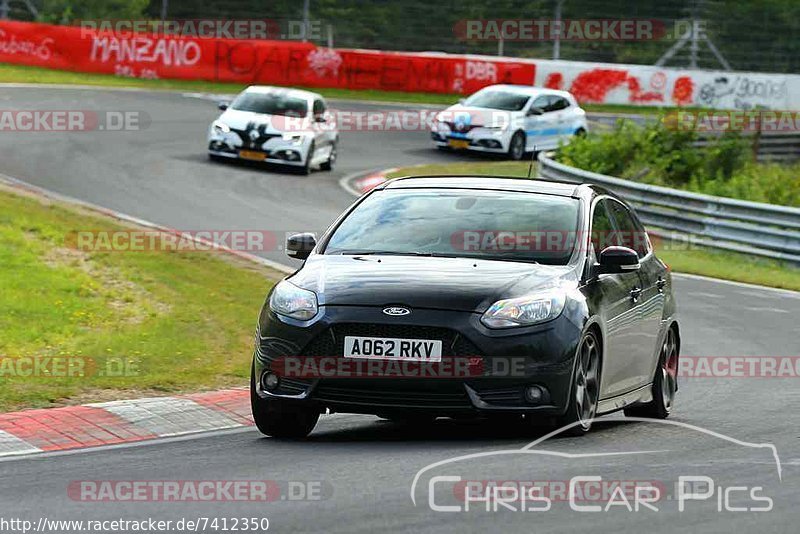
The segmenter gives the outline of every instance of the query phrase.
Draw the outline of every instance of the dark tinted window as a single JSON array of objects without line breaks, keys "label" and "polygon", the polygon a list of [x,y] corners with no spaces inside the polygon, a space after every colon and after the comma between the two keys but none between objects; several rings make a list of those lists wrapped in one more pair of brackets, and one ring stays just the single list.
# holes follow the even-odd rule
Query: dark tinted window
[{"label": "dark tinted window", "polygon": [[548,95],[544,95],[536,98],[533,103],[532,107],[538,108],[545,112],[549,111],[550,100]]},{"label": "dark tinted window", "polygon": [[568,100],[562,97],[558,96],[552,96],[551,109],[554,111],[565,109],[570,105]]},{"label": "dark tinted window", "polygon": [[579,200],[567,197],[515,192],[462,190],[387,190],[374,193],[360,204],[337,228],[326,247],[324,254],[361,254],[365,253],[412,254],[525,261],[562,265],[567,263],[575,247],[579,208]]},{"label": "dark tinted window", "polygon": [[529,100],[529,96],[522,94],[512,92],[496,90],[489,90],[487,91],[481,91],[468,98],[463,104],[467,106],[495,109],[507,111],[521,111]]},{"label": "dark tinted window", "polygon": [[598,255],[604,249],[609,246],[620,245],[617,233],[615,231],[610,213],[608,209],[608,201],[604,200],[600,200],[596,205],[592,216],[591,233],[591,239],[595,253]]},{"label": "dark tinted window", "polygon": [[638,224],[628,209],[620,203],[609,201],[619,232],[620,244],[636,251],[640,258],[644,257],[649,251],[649,241],[646,233],[639,223]]}]

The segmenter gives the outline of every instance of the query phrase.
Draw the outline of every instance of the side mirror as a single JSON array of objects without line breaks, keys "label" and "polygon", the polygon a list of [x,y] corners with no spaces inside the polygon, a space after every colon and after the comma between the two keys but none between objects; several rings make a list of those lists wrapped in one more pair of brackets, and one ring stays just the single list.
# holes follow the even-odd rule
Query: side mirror
[{"label": "side mirror", "polygon": [[316,244],[316,239],[313,233],[302,233],[290,236],[286,242],[286,254],[291,258],[302,260],[307,259]]},{"label": "side mirror", "polygon": [[229,105],[227,102],[220,102],[218,105],[218,109],[222,111],[224,111],[228,109]]},{"label": "side mirror", "polygon": [[544,110],[538,107],[532,107],[528,110],[527,115],[530,116],[538,116],[543,114]]},{"label": "side mirror", "polygon": [[629,272],[639,270],[640,266],[638,255],[634,250],[627,247],[617,246],[611,246],[606,248],[601,252],[599,260],[600,274],[608,274]]}]

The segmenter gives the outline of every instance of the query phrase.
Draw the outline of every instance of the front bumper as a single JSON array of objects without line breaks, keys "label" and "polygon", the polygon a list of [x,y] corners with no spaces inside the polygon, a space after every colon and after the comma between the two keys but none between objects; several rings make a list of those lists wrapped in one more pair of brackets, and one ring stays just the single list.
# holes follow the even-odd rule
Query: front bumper
[{"label": "front bumper", "polygon": [[431,130],[431,139],[436,146],[444,148],[448,147],[452,148],[450,141],[460,142],[464,141],[468,143],[467,147],[460,148],[466,150],[489,153],[504,153],[508,151],[510,136],[504,131],[496,131],[480,128],[464,134],[443,130]]},{"label": "front bumper", "polygon": [[[326,408],[338,412],[384,414],[396,411],[422,411],[442,415],[505,412],[562,415],[566,409],[580,329],[565,315],[538,326],[509,330],[490,330],[481,324],[477,313],[417,309],[406,317],[386,317],[379,308],[348,306],[321,307],[318,317],[306,324],[282,319],[267,310],[262,310],[256,341],[254,364],[257,392],[260,397],[312,404],[322,410]],[[387,373],[387,366],[376,366],[374,361],[343,359],[343,344],[345,335],[443,340],[442,364],[424,364],[428,370],[424,375]],[[267,372],[274,372],[280,376],[279,386],[267,392],[259,380]],[[545,391],[540,401],[533,403],[525,399],[525,389],[533,384]],[[352,373],[358,364],[361,372]]]},{"label": "front bumper", "polygon": [[256,161],[301,167],[305,165],[309,151],[310,141],[307,139],[300,143],[284,140],[280,137],[274,137],[254,146],[245,146],[239,135],[233,132],[219,133],[212,131],[208,137],[208,151],[210,155],[232,159],[238,159],[249,160],[249,158],[243,158],[240,154],[242,150],[264,154],[264,159]]}]

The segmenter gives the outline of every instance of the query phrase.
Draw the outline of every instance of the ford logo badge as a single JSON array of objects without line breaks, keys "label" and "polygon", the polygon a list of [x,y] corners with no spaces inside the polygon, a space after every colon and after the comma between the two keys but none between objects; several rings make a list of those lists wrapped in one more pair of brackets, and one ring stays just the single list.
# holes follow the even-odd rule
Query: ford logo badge
[{"label": "ford logo badge", "polygon": [[387,307],[382,310],[384,314],[392,316],[404,316],[409,314],[412,312],[408,308],[402,307]]}]

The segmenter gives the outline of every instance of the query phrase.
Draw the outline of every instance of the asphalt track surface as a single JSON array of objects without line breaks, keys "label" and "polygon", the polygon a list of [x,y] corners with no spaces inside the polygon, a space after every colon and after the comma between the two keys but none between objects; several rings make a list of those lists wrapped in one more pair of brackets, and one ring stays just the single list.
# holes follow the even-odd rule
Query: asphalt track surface
[{"label": "asphalt track surface", "polygon": [[[543,435],[539,430],[474,422],[441,420],[429,427],[404,426],[368,416],[326,415],[308,441],[290,442],[267,439],[251,429],[216,433],[138,445],[0,461],[0,519],[111,520],[229,518],[269,518],[271,531],[286,532],[676,532],[795,532],[800,521],[800,391],[798,378],[683,378],[671,423],[608,421],[583,438],[552,437],[531,449],[551,454],[522,454],[518,450]],[[144,110],[154,121],[139,132],[0,133],[0,172],[57,192],[179,229],[256,229],[280,232],[324,229],[353,199],[338,186],[342,176],[370,169],[460,158],[430,149],[425,132],[342,133],[339,164],[333,173],[316,172],[307,177],[251,167],[210,163],[204,153],[205,129],[217,113],[212,101],[172,94],[71,89],[0,88],[0,109]],[[799,356],[797,336],[800,295],[687,277],[675,278],[685,356]],[[322,498],[270,502],[80,502],[67,495],[70,482],[86,480],[238,480],[319,481]],[[468,512],[433,511],[429,505],[429,485],[436,475],[459,476],[464,480],[549,481],[551,508],[547,511],[512,511],[502,505],[488,512],[482,503],[472,503]],[[664,491],[655,511],[643,506],[636,512],[619,505],[606,512],[575,511],[558,493],[561,484],[584,475],[597,475],[608,481],[649,481]],[[703,501],[688,501],[680,512],[674,485],[681,476],[709,476],[714,482],[713,496]],[[464,507],[451,482],[438,481],[433,491],[435,503]],[[763,507],[747,492],[756,487],[755,496],[768,495],[774,503],[770,512],[730,511],[730,507]],[[414,477],[429,464],[465,455],[477,455],[421,472],[412,495]],[[590,496],[573,504],[605,506],[609,498]],[[373,105],[337,102],[342,109],[376,109]],[[290,263],[279,250],[266,254],[273,260]],[[76,527],[62,527],[45,532],[77,532]],[[774,444],[780,468],[772,449],[750,444]]]}]

